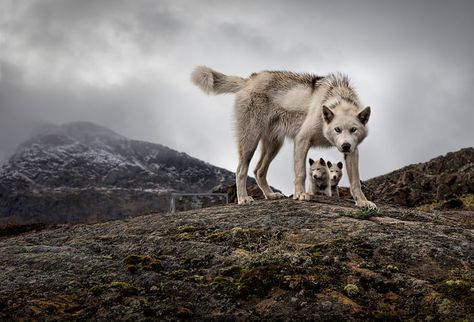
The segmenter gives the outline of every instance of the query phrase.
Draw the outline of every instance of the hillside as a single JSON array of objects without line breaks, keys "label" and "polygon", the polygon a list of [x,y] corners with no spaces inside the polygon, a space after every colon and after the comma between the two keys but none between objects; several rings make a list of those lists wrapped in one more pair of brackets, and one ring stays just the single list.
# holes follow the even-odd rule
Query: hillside
[{"label": "hillside", "polygon": [[407,166],[387,174],[368,180],[363,183],[363,188],[369,198],[377,202],[386,202],[410,207],[433,204],[442,208],[466,208],[461,197],[474,194],[474,147],[469,147],[437,157],[426,162]]},{"label": "hillside", "polygon": [[230,205],[172,214],[151,215],[92,225],[67,225],[0,239],[0,320],[37,320],[100,321],[109,320],[146,321],[186,319],[198,321],[276,320],[359,321],[375,320],[386,321],[414,320],[419,321],[444,321],[469,320],[473,317],[474,213],[465,211],[428,213],[380,204],[380,212],[360,211],[349,201],[318,197],[312,202],[298,202],[288,199],[276,201],[260,201],[247,205]]},{"label": "hillside", "polygon": [[0,222],[80,222],[124,218],[152,212],[167,211],[169,207],[169,192],[209,192],[217,186],[226,186],[235,182],[235,175],[231,172],[158,144],[128,139],[106,128],[88,122],[76,122],[58,126],[48,126],[20,146],[16,152],[2,168],[0,172]]}]

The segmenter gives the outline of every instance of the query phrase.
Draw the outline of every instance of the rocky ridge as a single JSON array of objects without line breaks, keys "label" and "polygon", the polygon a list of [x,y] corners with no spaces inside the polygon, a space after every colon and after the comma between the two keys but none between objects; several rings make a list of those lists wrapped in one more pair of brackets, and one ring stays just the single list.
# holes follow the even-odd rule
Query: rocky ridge
[{"label": "rocky ridge", "polygon": [[377,202],[386,202],[411,207],[431,204],[436,202],[440,207],[451,208],[464,208],[462,197],[474,194],[474,147],[469,147],[437,157],[427,162],[407,166],[387,174],[368,180],[363,183],[363,188],[366,192],[369,198]]}]

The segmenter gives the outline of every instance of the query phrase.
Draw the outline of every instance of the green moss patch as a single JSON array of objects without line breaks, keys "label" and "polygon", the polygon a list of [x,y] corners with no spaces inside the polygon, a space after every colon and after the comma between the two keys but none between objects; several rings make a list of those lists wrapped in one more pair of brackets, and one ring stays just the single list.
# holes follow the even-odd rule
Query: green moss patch
[{"label": "green moss patch", "polygon": [[366,220],[372,217],[382,216],[384,214],[378,209],[369,208],[365,207],[366,208],[360,208],[359,210],[355,211],[341,212],[339,213],[340,215],[353,218]]},{"label": "green moss patch", "polygon": [[444,281],[441,285],[441,292],[453,298],[457,299],[468,298],[474,300],[474,292],[473,285],[472,281],[460,279],[449,279]]},{"label": "green moss patch", "polygon": [[146,271],[153,271],[157,272],[162,270],[161,261],[155,257],[150,255],[139,255],[131,254],[124,258],[123,262],[127,267],[130,272],[134,273],[138,271],[139,267]]},{"label": "green moss patch", "polygon": [[125,295],[132,295],[137,293],[137,288],[130,284],[126,282],[120,281],[114,281],[108,284],[102,284],[94,286],[90,288],[90,292],[94,295],[98,296],[107,291],[112,289],[117,291]]}]

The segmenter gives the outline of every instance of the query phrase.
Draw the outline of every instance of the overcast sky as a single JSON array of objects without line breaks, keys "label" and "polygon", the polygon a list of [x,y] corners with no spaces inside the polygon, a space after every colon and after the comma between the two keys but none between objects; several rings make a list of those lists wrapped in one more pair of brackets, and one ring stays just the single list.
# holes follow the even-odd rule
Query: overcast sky
[{"label": "overcast sky", "polygon": [[[40,124],[85,120],[104,125],[128,137],[162,144],[233,171],[237,168],[237,156],[233,131],[233,96],[207,96],[189,82],[189,74],[195,66],[204,64],[224,73],[245,76],[260,70],[288,70],[324,74],[339,71],[349,75],[365,104],[371,105],[370,134],[360,148],[362,179],[367,179],[415,162],[422,162],[436,156],[474,144],[474,1],[240,1],[72,0],[0,0],[0,160],[4,158]],[[288,141],[270,168],[269,183],[289,194],[293,191],[292,143]],[[323,157],[335,161],[343,159],[336,149],[322,150],[310,150],[310,157]]]}]

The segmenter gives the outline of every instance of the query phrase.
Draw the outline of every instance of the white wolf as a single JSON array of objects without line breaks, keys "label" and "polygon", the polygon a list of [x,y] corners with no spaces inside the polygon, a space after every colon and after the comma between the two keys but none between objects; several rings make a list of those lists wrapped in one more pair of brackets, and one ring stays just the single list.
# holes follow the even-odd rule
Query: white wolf
[{"label": "white wolf", "polygon": [[310,166],[309,173],[309,185],[308,189],[311,195],[315,195],[320,194],[328,196],[332,196],[332,191],[330,183],[330,171],[327,163],[321,157],[319,160],[315,161],[310,158],[309,161]]},{"label": "white wolf", "polygon": [[259,186],[267,199],[275,199],[285,197],[281,194],[272,191],[266,179],[269,165],[279,151],[286,137],[292,138],[295,144],[294,149],[295,190],[293,199],[310,200],[310,194],[305,192],[306,158],[309,149],[314,146],[325,147],[336,146],[344,155],[350,186],[350,191],[358,206],[376,208],[375,204],[367,200],[361,189],[358,165],[358,144],[362,142],[368,133],[366,126],[370,116],[370,107],[363,108],[356,93],[349,83],[347,76],[341,74],[322,76],[289,72],[265,71],[251,74],[248,78],[228,76],[204,66],[195,68],[191,76],[193,83],[209,94],[236,93],[235,107],[236,131],[239,160],[236,176],[238,204],[254,201],[246,192],[246,181],[249,164],[260,141],[261,143],[261,155],[254,172]]},{"label": "white wolf", "polygon": [[342,162],[338,162],[337,164],[333,164],[329,161],[327,161],[327,165],[329,169],[329,173],[330,183],[332,195],[334,197],[339,197],[339,190],[338,186],[339,182],[341,179],[343,174],[342,173],[343,166]]}]

